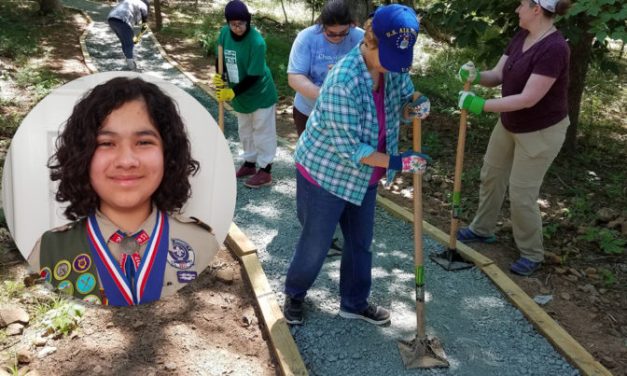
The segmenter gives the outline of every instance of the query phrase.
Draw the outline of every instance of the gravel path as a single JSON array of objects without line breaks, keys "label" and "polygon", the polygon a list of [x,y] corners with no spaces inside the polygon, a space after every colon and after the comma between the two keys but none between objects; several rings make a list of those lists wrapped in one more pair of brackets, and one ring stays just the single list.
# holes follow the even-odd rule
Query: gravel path
[{"label": "gravel path", "polygon": [[[309,294],[306,303],[306,324],[291,329],[311,375],[406,375],[413,374],[448,375],[579,375],[578,371],[568,364],[484,275],[476,269],[458,272],[447,272],[428,261],[426,267],[427,309],[427,332],[438,337],[443,343],[451,364],[450,369],[405,371],[397,347],[397,339],[413,339],[415,333],[413,243],[412,225],[395,218],[377,207],[373,253],[373,281],[371,301],[392,309],[392,322],[390,326],[378,327],[356,320],[346,320],[339,317],[339,257],[330,257]],[[280,147],[273,168],[274,185],[257,190],[248,189],[238,182],[238,197],[234,221],[259,249],[258,255],[280,303],[283,299],[283,282],[300,229],[295,212],[295,172],[292,154],[287,147]],[[123,58],[119,42],[104,21],[109,7],[82,0],[62,0],[67,5],[87,11],[95,22],[86,39],[87,47],[95,65],[101,71],[123,69]],[[136,52],[138,60],[145,72],[177,84],[196,98],[216,116],[216,103],[161,56],[152,38],[145,37]],[[235,156],[238,152],[237,125],[234,115],[227,113],[225,119],[226,137]],[[426,253],[444,250],[443,246],[425,236],[424,247]]]}]

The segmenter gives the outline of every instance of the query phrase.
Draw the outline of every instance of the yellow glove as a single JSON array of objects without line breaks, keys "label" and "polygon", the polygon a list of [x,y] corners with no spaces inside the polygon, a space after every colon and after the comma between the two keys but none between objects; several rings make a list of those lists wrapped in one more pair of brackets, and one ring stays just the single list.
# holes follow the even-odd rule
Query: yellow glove
[{"label": "yellow glove", "polygon": [[226,84],[222,78],[220,74],[217,73],[213,75],[212,81],[216,88],[222,88],[226,86]]},{"label": "yellow glove", "polygon": [[217,90],[217,98],[219,102],[230,101],[235,97],[235,94],[232,88],[222,88]]}]

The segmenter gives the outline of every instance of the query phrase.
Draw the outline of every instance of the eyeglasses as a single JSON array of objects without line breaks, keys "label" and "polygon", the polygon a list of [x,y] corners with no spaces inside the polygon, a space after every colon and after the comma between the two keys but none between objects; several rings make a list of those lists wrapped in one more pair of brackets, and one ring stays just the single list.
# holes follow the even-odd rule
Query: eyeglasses
[{"label": "eyeglasses", "polygon": [[247,23],[243,21],[229,21],[229,23],[228,23],[231,28],[245,28]]},{"label": "eyeglasses", "polygon": [[350,25],[348,28],[343,31],[338,33],[327,30],[325,26],[324,31],[327,37],[332,38],[342,38],[347,36],[350,32]]}]

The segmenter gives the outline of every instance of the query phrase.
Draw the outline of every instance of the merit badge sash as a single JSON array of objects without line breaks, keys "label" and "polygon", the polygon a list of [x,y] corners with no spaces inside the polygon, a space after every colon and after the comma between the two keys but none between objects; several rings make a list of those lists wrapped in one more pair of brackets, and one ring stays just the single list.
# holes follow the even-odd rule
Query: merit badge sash
[{"label": "merit badge sash", "polygon": [[95,214],[89,215],[87,223],[87,233],[89,245],[108,300],[108,304],[114,306],[125,306],[151,302],[160,298],[168,252],[169,226],[167,215],[157,210],[157,220],[144,254],[134,276],[125,274],[107,246],[97,222]]}]

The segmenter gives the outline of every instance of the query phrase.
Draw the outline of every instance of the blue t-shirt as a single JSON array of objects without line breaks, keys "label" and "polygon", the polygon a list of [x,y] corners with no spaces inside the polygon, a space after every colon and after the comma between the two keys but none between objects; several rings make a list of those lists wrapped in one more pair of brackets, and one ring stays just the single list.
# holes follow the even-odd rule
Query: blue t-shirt
[{"label": "blue t-shirt", "polygon": [[[340,43],[336,44],[329,42],[325,37],[322,25],[313,25],[299,32],[293,44],[291,49],[287,71],[288,74],[301,74],[306,76],[316,85],[321,87],[331,67],[363,39],[364,30],[357,27],[351,27],[349,33]],[[310,114],[316,101],[297,93],[295,94],[294,105],[298,111],[306,115]]]}]

